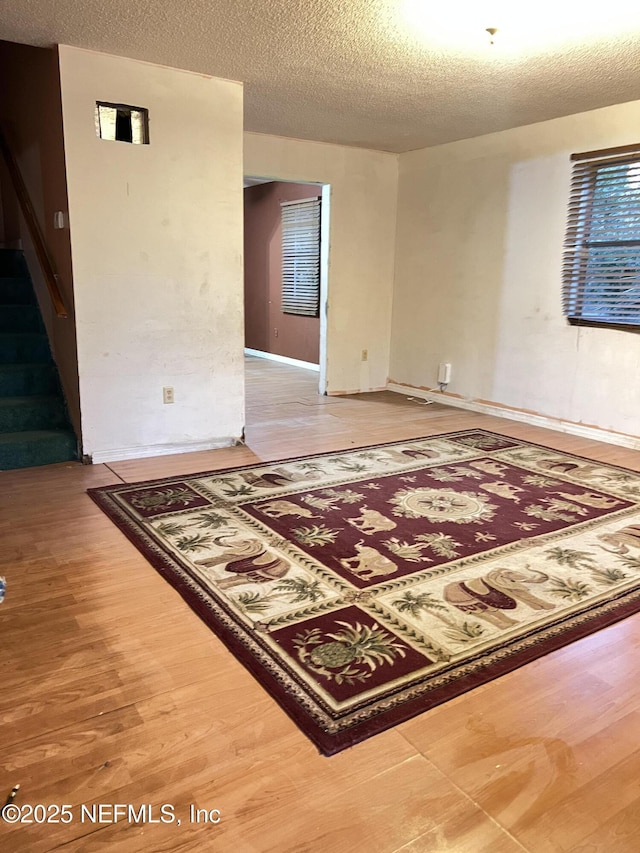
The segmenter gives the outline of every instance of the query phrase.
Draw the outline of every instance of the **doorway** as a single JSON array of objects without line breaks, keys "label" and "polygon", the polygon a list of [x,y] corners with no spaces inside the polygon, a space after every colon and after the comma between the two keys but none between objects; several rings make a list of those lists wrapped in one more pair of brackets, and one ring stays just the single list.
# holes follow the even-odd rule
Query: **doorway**
[{"label": "doorway", "polygon": [[330,186],[318,183],[302,183],[252,176],[244,178],[244,269],[245,352],[251,355],[292,364],[318,372],[318,393],[326,394],[326,314],[328,283]]}]

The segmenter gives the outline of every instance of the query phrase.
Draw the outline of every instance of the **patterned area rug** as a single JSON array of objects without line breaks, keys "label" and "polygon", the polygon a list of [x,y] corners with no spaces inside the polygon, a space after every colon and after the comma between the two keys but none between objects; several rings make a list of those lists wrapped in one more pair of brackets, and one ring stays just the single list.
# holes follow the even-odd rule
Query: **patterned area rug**
[{"label": "patterned area rug", "polygon": [[476,430],[224,471],[91,490],[89,494],[270,692],[325,755],[333,753],[640,609],[640,474],[483,431]]}]

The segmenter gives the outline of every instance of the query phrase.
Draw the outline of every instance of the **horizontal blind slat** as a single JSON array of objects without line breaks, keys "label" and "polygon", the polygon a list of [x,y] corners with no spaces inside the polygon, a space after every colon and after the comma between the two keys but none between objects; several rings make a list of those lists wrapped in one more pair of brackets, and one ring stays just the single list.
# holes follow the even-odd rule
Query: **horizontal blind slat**
[{"label": "horizontal blind slat", "polygon": [[318,316],[319,305],[320,237],[320,198],[281,203],[282,221],[282,311],[286,313],[308,316]]},{"label": "horizontal blind slat", "polygon": [[571,319],[588,319],[594,322],[614,323],[634,325],[640,323],[640,145],[633,150],[618,153],[604,152],[601,157],[595,152],[574,156],[575,160],[572,172],[567,212],[567,220],[562,262],[562,305],[564,314]]}]

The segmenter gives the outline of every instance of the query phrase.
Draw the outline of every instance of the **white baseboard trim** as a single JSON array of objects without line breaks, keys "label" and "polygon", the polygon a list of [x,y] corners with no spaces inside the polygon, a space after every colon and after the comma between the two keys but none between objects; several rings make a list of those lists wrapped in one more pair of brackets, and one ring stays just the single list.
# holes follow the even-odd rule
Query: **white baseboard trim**
[{"label": "white baseboard trim", "polygon": [[93,465],[94,464],[122,461],[168,455],[219,449],[236,445],[242,442],[240,438],[228,437],[221,437],[203,442],[164,444],[115,449],[116,450],[96,451],[90,454]]},{"label": "white baseboard trim", "polygon": [[497,404],[483,403],[472,400],[467,400],[444,393],[429,391],[411,386],[393,382],[389,382],[386,386],[388,390],[402,394],[428,400],[450,406],[521,422],[569,434],[633,449],[640,449],[640,437],[634,436],[624,433],[619,433],[547,416],[539,415],[520,410],[503,407]]},{"label": "white baseboard trim", "polygon": [[245,348],[244,351],[245,355],[253,356],[283,363],[304,368],[317,372],[321,369],[319,365],[288,357],[249,348]]}]

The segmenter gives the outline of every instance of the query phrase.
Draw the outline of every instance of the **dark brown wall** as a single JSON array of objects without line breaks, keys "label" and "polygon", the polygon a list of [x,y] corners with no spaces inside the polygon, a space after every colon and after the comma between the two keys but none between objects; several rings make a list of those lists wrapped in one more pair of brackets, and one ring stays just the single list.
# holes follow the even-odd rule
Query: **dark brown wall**
[{"label": "dark brown wall", "polygon": [[319,360],[319,318],[301,317],[281,313],[281,279],[282,259],[281,236],[281,202],[320,196],[320,186],[280,182],[271,182],[244,189],[244,205],[245,323],[245,347],[317,364]]},{"label": "dark brown wall", "polygon": [[[58,51],[0,41],[0,120],[21,171],[49,251],[55,265],[69,318],[60,320],[53,313],[40,268],[36,263],[30,236],[24,229],[21,218],[17,220],[15,196],[3,176],[1,188],[3,198],[5,241],[10,242],[21,239],[64,389],[70,414],[76,433],[80,435],[80,415],[70,239],[69,227],[58,230],[53,228],[54,211],[68,211]],[[92,122],[92,112],[87,120]]]},{"label": "dark brown wall", "polygon": [[4,160],[0,155],[0,205],[2,208],[2,219],[0,231],[0,242],[5,243],[7,247],[14,247],[20,239],[20,228],[18,208],[18,203],[7,171],[5,165]]}]

